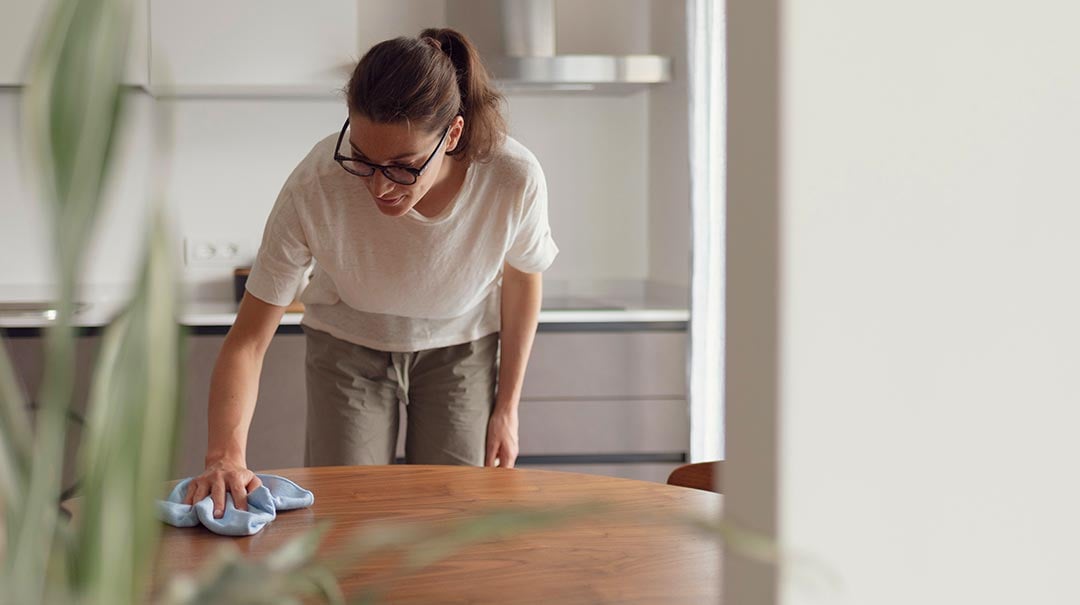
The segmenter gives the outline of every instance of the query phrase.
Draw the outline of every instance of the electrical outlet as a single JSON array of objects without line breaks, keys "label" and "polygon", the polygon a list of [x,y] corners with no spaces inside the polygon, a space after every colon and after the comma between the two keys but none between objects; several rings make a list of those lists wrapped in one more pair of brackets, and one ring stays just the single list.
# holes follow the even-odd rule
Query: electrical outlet
[{"label": "electrical outlet", "polygon": [[231,238],[184,237],[184,252],[185,266],[192,267],[234,267],[250,264],[252,257],[250,249],[242,242]]}]

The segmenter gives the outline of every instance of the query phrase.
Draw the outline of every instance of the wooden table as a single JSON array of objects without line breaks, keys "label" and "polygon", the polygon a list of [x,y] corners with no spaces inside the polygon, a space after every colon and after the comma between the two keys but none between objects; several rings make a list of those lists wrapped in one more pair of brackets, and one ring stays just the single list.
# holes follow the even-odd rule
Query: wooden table
[{"label": "wooden table", "polygon": [[[420,571],[390,582],[384,599],[392,603],[719,603],[720,545],[716,540],[673,523],[648,523],[610,514],[577,519],[547,528],[528,531],[502,541],[473,544]],[[715,519],[720,514],[721,496],[706,492],[645,482],[579,474],[535,470],[434,466],[395,465],[282,469],[264,472],[286,476],[315,493],[314,507],[280,513],[277,519],[257,535],[238,539],[219,536],[201,528],[166,528],[157,576],[159,582],[173,573],[197,568],[222,541],[230,541],[249,555],[265,554],[323,519],[334,523],[319,552],[332,552],[343,544],[349,533],[372,522],[435,522],[467,518],[490,509],[512,507],[541,508],[587,501],[607,503],[613,513],[692,514]],[[361,561],[338,581],[348,596],[384,577],[401,562],[384,559]]]}]

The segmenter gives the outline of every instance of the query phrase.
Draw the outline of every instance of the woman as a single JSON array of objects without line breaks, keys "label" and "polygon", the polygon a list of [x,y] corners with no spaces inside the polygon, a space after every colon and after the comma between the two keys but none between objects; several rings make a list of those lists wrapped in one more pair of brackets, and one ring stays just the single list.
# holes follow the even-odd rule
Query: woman
[{"label": "woman", "polygon": [[373,47],[356,67],[347,87],[348,118],[341,131],[319,142],[288,178],[271,213],[235,322],[226,338],[212,376],[206,470],[190,484],[188,503],[212,496],[216,516],[221,516],[228,491],[239,509],[246,509],[246,494],[261,484],[245,461],[247,433],[256,402],[259,375],[265,351],[311,260],[316,262],[311,282],[303,291],[308,406],[305,461],[307,465],[388,464],[394,460],[400,400],[407,408],[406,461],[421,464],[457,464],[513,467],[518,451],[518,400],[540,308],[541,274],[558,254],[547,221],[546,182],[535,156],[505,134],[500,95],[494,90],[473,46],[458,31],[428,28],[419,37],[390,39]]}]

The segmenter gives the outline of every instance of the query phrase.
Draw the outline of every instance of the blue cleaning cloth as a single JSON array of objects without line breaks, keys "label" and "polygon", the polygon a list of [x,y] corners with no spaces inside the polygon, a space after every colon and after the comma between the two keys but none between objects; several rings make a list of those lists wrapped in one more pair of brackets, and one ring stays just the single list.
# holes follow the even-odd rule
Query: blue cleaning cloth
[{"label": "blue cleaning cloth", "polygon": [[245,536],[255,534],[276,518],[278,511],[308,507],[314,503],[314,494],[286,478],[270,474],[257,474],[263,484],[247,496],[247,511],[240,510],[235,507],[231,493],[226,492],[226,504],[222,518],[214,518],[212,497],[208,496],[192,505],[182,503],[192,478],[181,480],[171,491],[166,500],[157,500],[159,518],[166,523],[178,527],[192,527],[201,524],[215,533],[231,536]]}]

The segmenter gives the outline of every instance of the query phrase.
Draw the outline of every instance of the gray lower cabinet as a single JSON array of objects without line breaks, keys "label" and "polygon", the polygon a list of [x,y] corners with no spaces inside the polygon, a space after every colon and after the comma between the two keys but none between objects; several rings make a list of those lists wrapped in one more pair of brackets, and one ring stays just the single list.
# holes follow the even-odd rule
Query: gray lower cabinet
[{"label": "gray lower cabinet", "polygon": [[576,332],[545,331],[537,335],[523,390],[520,418],[521,467],[583,473],[664,482],[671,471],[686,459],[689,449],[689,414],[686,394],[687,372],[687,332],[616,331]]},{"label": "gray lower cabinet", "polygon": [[[79,337],[76,342],[75,375],[72,408],[68,417],[64,459],[62,471],[62,484],[65,489],[73,487],[78,476],[77,457],[82,434],[83,420],[87,407],[94,367],[101,338],[95,335]],[[40,337],[3,338],[5,347],[24,396],[29,407],[31,423],[36,422],[36,410],[44,372],[44,338]]]},{"label": "gray lower cabinet", "polygon": [[636,400],[620,398],[588,400],[528,400],[521,403],[519,415],[519,444],[523,455],[587,455],[658,454],[685,453],[689,442],[689,427],[686,402],[682,399],[659,400],[655,399]]},{"label": "gray lower cabinet", "polygon": [[[520,412],[520,467],[590,473],[663,482],[669,472],[685,458],[689,445],[689,420],[686,399],[686,332],[556,332],[544,331],[537,335],[525,381]],[[254,469],[302,466],[306,402],[304,382],[304,335],[280,334],[274,338],[264,363],[258,403],[249,434],[248,463]],[[206,443],[206,406],[212,370],[223,336],[192,336],[189,342],[189,362],[183,444],[179,453],[178,473],[189,474],[201,470]],[[404,457],[404,421],[398,442],[398,457]]]},{"label": "gray lower cabinet", "polygon": [[[247,463],[251,469],[271,469],[303,466],[304,436],[306,421],[306,396],[304,371],[305,337],[301,334],[277,334],[267,350],[260,379],[258,401],[248,434]],[[212,372],[225,336],[213,335],[195,335],[188,338],[188,364],[180,446],[177,453],[177,476],[187,476],[203,471],[208,434],[207,410]]]},{"label": "gray lower cabinet", "polygon": [[588,399],[609,399],[625,398],[650,399],[686,398],[687,370],[687,335],[685,331],[655,332],[617,331],[573,332],[543,331],[537,334],[523,389],[523,400]]},{"label": "gray lower cabinet", "polygon": [[[542,331],[538,333],[526,377],[520,411],[520,467],[588,473],[664,482],[668,473],[685,459],[689,446],[689,421],[686,400],[686,332],[613,331],[577,332]],[[304,368],[305,336],[284,332],[274,337],[267,354],[260,379],[259,398],[248,437],[247,462],[253,470],[303,466],[306,401]],[[187,370],[175,471],[178,478],[202,471],[207,442],[207,407],[212,370],[225,337],[221,335],[191,335],[187,342]],[[41,381],[41,337],[9,339],[5,340],[26,391],[35,394]],[[80,337],[76,411],[83,411],[99,337]],[[72,482],[80,426],[73,420],[64,480]],[[403,456],[404,421],[398,455]]]}]

